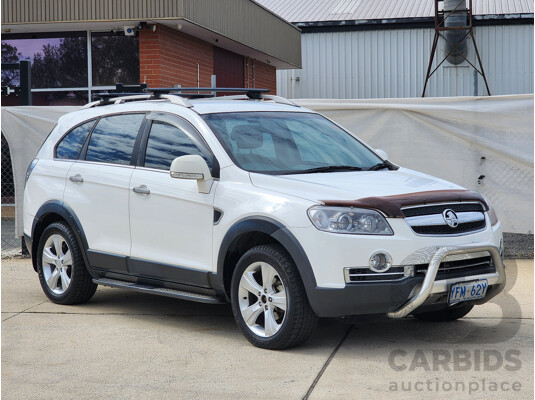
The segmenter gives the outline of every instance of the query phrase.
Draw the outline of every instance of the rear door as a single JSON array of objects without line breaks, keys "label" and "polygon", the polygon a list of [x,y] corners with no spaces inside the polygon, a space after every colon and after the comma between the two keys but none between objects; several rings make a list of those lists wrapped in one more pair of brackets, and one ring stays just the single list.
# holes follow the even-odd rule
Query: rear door
[{"label": "rear door", "polygon": [[63,136],[58,142],[54,149],[53,159],[41,158],[32,173],[33,179],[29,181],[26,187],[27,193],[24,200],[25,202],[24,209],[26,213],[32,213],[30,220],[33,221],[34,214],[43,203],[50,200],[56,200],[63,201],[64,192],[68,173],[72,166],[79,157],[84,144],[96,121],[96,119],[85,122],[74,127]]},{"label": "rear door", "polygon": [[171,178],[169,172],[171,163],[176,157],[194,154],[202,156],[213,172],[214,157],[196,130],[182,118],[164,113],[151,113],[147,118],[146,131],[142,142],[138,166],[133,173],[130,185],[130,220],[132,244],[130,270],[134,275],[198,286],[208,286],[207,275],[211,270],[212,256],[213,202],[217,181],[212,186],[209,194],[199,193],[197,181]]},{"label": "rear door", "polygon": [[70,207],[81,222],[89,247],[88,258],[92,267],[100,270],[121,273],[127,273],[126,257],[130,255],[129,198],[129,189],[130,179],[135,167],[132,161],[132,155],[138,135],[145,117],[145,113],[130,113],[101,117],[94,128],[79,160],[70,168],[64,198],[65,204]]}]

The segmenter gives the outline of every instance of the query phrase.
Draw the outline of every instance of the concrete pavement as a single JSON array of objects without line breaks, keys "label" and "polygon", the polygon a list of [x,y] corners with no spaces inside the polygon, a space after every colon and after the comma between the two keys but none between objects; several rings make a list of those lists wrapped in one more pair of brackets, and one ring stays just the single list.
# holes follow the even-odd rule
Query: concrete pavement
[{"label": "concrete pavement", "polygon": [[533,260],[507,261],[508,284],[505,292],[490,303],[477,308],[461,321],[446,324],[426,323],[410,318],[399,321],[384,319],[372,322],[347,325],[334,320],[322,320],[309,341],[298,348],[279,352],[256,349],[244,339],[235,324],[229,305],[213,306],[101,287],[89,303],[81,306],[59,306],[49,302],[42,292],[38,280],[29,260],[2,260],[2,399],[258,399],[262,398],[309,399],[386,399],[488,398],[515,399],[533,398]]}]

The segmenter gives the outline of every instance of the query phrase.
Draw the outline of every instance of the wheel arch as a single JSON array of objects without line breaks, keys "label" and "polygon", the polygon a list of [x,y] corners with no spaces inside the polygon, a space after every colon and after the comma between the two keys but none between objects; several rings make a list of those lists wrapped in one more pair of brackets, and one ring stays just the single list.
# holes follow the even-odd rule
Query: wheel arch
[{"label": "wheel arch", "polygon": [[41,235],[48,225],[52,223],[61,221],[67,224],[72,230],[77,240],[84,259],[85,265],[89,265],[86,252],[88,248],[87,240],[78,218],[71,208],[63,202],[58,200],[49,200],[40,207],[35,216],[32,225],[31,235],[32,243],[31,245],[32,263],[34,270],[37,271],[37,264],[36,266],[37,255],[36,255]]},{"label": "wheel arch", "polygon": [[244,218],[236,223],[227,231],[219,249],[217,263],[217,273],[214,286],[217,292],[229,299],[230,283],[233,271],[240,257],[249,249],[262,244],[278,243],[286,250],[296,265],[308,295],[316,286],[316,282],[311,265],[305,252],[300,244],[293,234],[281,223],[271,218],[262,216]]}]

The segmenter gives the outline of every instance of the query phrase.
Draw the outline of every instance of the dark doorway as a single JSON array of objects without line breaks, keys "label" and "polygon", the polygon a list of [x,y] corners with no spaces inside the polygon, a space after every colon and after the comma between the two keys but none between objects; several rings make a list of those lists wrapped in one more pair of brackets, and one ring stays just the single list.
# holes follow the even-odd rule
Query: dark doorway
[{"label": "dark doorway", "polygon": [[[213,47],[213,61],[214,75],[216,75],[216,83],[217,87],[221,87],[240,88],[244,86],[244,62],[243,57],[237,54],[218,47]],[[227,93],[218,93],[218,96],[227,95]]]}]

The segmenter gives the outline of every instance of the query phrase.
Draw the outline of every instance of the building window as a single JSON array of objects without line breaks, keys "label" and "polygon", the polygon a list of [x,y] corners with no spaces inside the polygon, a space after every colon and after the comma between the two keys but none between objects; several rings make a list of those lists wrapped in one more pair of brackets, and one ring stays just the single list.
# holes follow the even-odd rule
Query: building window
[{"label": "building window", "polygon": [[125,84],[139,84],[139,77],[140,73],[139,62],[139,42],[137,37],[124,36],[120,35],[111,35],[93,34],[91,43],[92,53],[92,84],[95,86],[113,86],[119,82]]},{"label": "building window", "polygon": [[[15,63],[22,58],[31,60],[32,80],[32,88],[63,88],[84,87],[88,86],[86,33],[65,37],[21,38],[2,40],[2,63]],[[2,77],[2,86],[5,82],[3,70]],[[18,77],[15,82],[19,84]]]},{"label": "building window", "polygon": [[[33,105],[81,105],[91,101],[91,93],[115,88],[115,83],[132,84],[139,84],[139,42],[137,37],[127,37],[120,33],[69,32],[69,33],[13,34],[2,34],[2,63],[16,63],[20,60],[31,60]],[[20,85],[20,75],[18,71],[3,70],[2,75],[2,86],[14,87]],[[19,101],[15,94],[2,98],[2,105],[19,105]],[[89,38],[91,45],[89,49],[87,44]],[[91,62],[87,63],[90,56]]]}]

